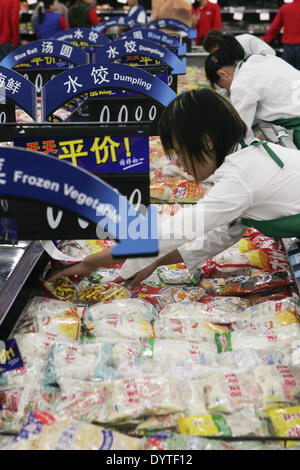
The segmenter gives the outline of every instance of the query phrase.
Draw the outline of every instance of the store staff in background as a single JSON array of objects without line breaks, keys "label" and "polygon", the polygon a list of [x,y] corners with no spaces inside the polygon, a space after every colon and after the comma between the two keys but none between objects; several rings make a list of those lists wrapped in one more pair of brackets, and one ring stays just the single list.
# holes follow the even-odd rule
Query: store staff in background
[{"label": "store staff in background", "polygon": [[54,34],[62,30],[68,29],[68,25],[64,17],[60,14],[56,12],[58,5],[58,0],[44,0],[43,2],[39,2],[38,9],[38,15],[36,19],[36,23],[37,33],[38,39],[45,39],[50,38]]},{"label": "store staff in background", "polygon": [[263,39],[266,43],[270,43],[279,33],[283,26],[283,34],[281,40],[283,47],[283,54],[282,58],[300,71],[300,0],[293,0],[293,2],[282,5],[279,10]]},{"label": "store staff in background", "polygon": [[130,19],[134,20],[138,23],[140,23],[146,25],[147,21],[146,11],[145,11],[144,7],[139,4],[142,3],[138,0],[127,0],[127,3],[130,8],[129,9],[127,14],[127,18]]},{"label": "store staff in background", "polygon": [[[276,55],[275,50],[263,41],[254,35],[245,33],[246,34],[234,35],[235,39],[240,43],[244,50],[246,56],[253,54],[267,54]],[[207,52],[212,53],[218,49],[218,44],[220,39],[223,35],[222,31],[218,30],[211,30],[205,37],[203,43],[203,47]]]},{"label": "store staff in background", "polygon": [[[228,100],[209,88],[204,88],[186,92],[177,96],[162,113],[159,132],[164,150],[170,157],[176,156],[178,163],[199,183],[214,174],[214,185],[210,192],[194,206],[180,211],[170,218],[169,224],[165,219],[158,225],[160,257],[127,259],[120,271],[120,280],[134,278],[129,285],[130,290],[135,287],[152,273],[158,266],[184,262],[190,273],[194,272],[204,261],[236,243],[243,235],[248,226],[255,227],[267,236],[274,237],[292,237],[300,235],[300,201],[299,194],[300,158],[298,150],[285,148],[275,144],[268,144],[258,141],[253,145],[237,150],[238,144],[246,132],[246,125]],[[101,266],[105,267],[121,261],[112,257],[110,248],[100,253],[88,256],[81,262],[49,276],[49,281],[73,274],[85,276]],[[182,239],[182,229],[186,223],[190,227],[194,227],[192,240]],[[197,213],[201,224],[196,224]],[[165,238],[169,232],[174,236]]]},{"label": "store staff in background", "polygon": [[[57,13],[63,16],[67,24],[69,23],[68,16],[68,6],[70,6],[71,2],[72,1],[64,0],[59,0],[57,6],[56,13]],[[31,23],[33,31],[37,34],[36,18],[38,17],[39,12],[39,8],[40,2],[39,2],[33,12],[31,16]]]},{"label": "store staff in background", "polygon": [[0,0],[0,61],[16,47],[19,45],[19,33],[20,11],[20,4],[19,0]]},{"label": "store staff in background", "polygon": [[230,99],[248,128],[246,143],[250,143],[254,138],[252,129],[255,119],[259,119],[271,123],[293,130],[293,139],[296,146],[300,150],[300,72],[289,64],[278,57],[269,54],[265,55],[252,55],[245,57],[245,51],[237,40],[232,35],[223,35],[219,42],[219,48],[207,57],[205,64],[206,75],[213,88],[217,86],[230,92]]},{"label": "store staff in background", "polygon": [[208,33],[210,31],[214,29],[222,29],[221,11],[219,5],[211,2],[207,0],[199,0],[199,5],[195,10],[192,5],[193,28],[197,28],[197,37],[195,40],[196,45],[202,44],[203,39]]},{"label": "store staff in background", "polygon": [[69,22],[70,28],[83,27],[88,27],[97,26],[100,22],[99,18],[97,14],[95,6],[96,6],[96,0],[77,0],[69,9]]}]

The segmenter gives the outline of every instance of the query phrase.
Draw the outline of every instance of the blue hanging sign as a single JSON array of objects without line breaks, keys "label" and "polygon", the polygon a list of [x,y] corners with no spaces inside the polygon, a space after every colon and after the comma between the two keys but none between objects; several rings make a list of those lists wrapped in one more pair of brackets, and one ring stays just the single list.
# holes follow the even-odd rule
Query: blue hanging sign
[{"label": "blue hanging sign", "polygon": [[0,65],[10,68],[14,68],[16,66],[25,62],[25,63],[37,57],[43,58],[44,57],[54,57],[60,59],[73,65],[81,65],[89,63],[89,56],[84,50],[67,42],[56,40],[38,40],[27,44],[16,49],[5,57],[1,62]]},{"label": "blue hanging sign", "polygon": [[197,37],[197,33],[196,30],[191,28],[187,25],[179,20],[167,18],[163,18],[152,21],[147,25],[151,29],[172,29],[184,31],[188,36],[188,38],[193,39]]},{"label": "blue hanging sign", "polygon": [[163,44],[167,46],[174,47],[180,47],[180,41],[168,34],[164,33],[157,29],[139,28],[140,29],[135,29],[127,32],[121,35],[120,35],[118,39],[126,39],[132,37],[135,39],[144,39],[149,40]]},{"label": "blue hanging sign", "polygon": [[[114,256],[119,257],[152,255],[158,253],[157,224],[157,211],[151,205],[146,216],[141,216],[131,204],[114,188],[85,170],[75,167],[69,163],[50,156],[43,155],[38,159],[38,153],[16,148],[0,148],[0,163],[1,175],[0,196],[16,198],[16,206],[20,197],[22,203],[32,200],[45,205],[50,205],[67,210],[95,224],[103,230],[107,230],[119,243],[114,247],[112,252]],[[34,225],[34,219],[29,222]]]},{"label": "blue hanging sign", "polygon": [[13,102],[25,111],[35,120],[37,115],[36,102],[36,90],[33,84],[31,83],[19,73],[15,71],[0,65],[0,104],[5,104],[7,98]]},{"label": "blue hanging sign", "polygon": [[47,83],[42,89],[41,93],[42,101],[42,121],[46,121],[51,114],[62,105],[77,96],[87,92],[92,92],[93,90],[113,88],[129,90],[148,97],[156,101],[166,107],[176,97],[176,93],[161,80],[155,77],[149,73],[132,66],[108,63],[98,63],[80,66],[66,71],[60,74]]},{"label": "blue hanging sign", "polygon": [[93,30],[89,28],[71,28],[64,31],[59,32],[52,36],[53,39],[68,42],[74,43],[74,44],[79,46],[83,45],[94,46],[101,46],[109,43],[110,39],[105,35]]},{"label": "blue hanging sign", "polygon": [[177,75],[186,73],[186,59],[180,60],[173,52],[157,43],[148,40],[132,39],[126,40],[117,40],[112,42],[108,45],[97,49],[95,53],[95,62],[112,62],[116,60],[130,55],[139,56],[144,56],[152,58],[164,63],[172,69],[172,74]]},{"label": "blue hanging sign", "polygon": [[140,29],[135,29],[127,32],[119,36],[118,40],[123,40],[131,38],[149,40],[164,45],[165,47],[177,49],[178,50],[177,55],[182,56],[186,55],[187,49],[185,44],[181,44],[179,40],[157,29],[139,28]]},{"label": "blue hanging sign", "polygon": [[122,26],[130,28],[130,29],[136,26],[141,25],[133,19],[131,19],[125,16],[116,16],[116,17],[103,21],[99,24],[98,25],[91,28],[93,31],[100,32],[104,31],[108,28],[114,26]]}]

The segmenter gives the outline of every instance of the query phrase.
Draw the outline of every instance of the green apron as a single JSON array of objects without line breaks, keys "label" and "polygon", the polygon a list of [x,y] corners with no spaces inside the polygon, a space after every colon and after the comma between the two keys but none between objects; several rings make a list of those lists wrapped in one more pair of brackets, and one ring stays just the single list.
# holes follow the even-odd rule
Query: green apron
[{"label": "green apron", "polygon": [[[296,147],[300,150],[300,117],[295,117],[291,118],[282,118],[274,120],[275,121],[270,121],[273,124],[284,127],[285,128],[289,130],[293,130],[293,141]],[[238,67],[240,69],[244,62],[245,63],[252,54],[246,56],[240,63]],[[261,55],[266,55],[264,54],[258,54]],[[269,121],[265,121],[265,122],[269,122]]]},{"label": "green apron", "polygon": [[272,121],[273,124],[281,126],[287,129],[292,129],[293,131],[293,141],[296,147],[300,150],[300,118],[296,117],[294,118],[283,118]]},{"label": "green apron", "polygon": [[[300,214],[296,214],[296,215],[280,217],[280,218],[263,221],[258,221],[258,220],[242,218],[241,223],[246,226],[254,228],[261,232],[265,235],[274,238],[285,238],[300,237]],[[262,145],[276,164],[282,168],[284,167],[284,164],[275,152],[268,146],[267,142],[263,141],[256,141],[250,144],[253,145]]]}]

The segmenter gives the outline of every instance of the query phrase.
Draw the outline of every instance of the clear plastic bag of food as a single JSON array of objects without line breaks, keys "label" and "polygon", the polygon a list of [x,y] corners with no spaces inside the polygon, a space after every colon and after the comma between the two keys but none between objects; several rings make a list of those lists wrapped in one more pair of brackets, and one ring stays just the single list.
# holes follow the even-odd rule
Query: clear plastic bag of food
[{"label": "clear plastic bag of food", "polygon": [[216,351],[215,344],[212,342],[198,341],[200,342],[174,339],[162,339],[151,337],[153,338],[145,338],[140,340],[138,355],[141,358],[149,358],[166,364],[182,362],[193,362],[198,363],[204,366],[211,366],[216,363]]},{"label": "clear plastic bag of food", "polygon": [[249,407],[246,407],[241,410],[228,415],[216,414],[206,414],[190,416],[186,416],[178,419],[178,425],[179,429],[182,434],[198,436],[252,436],[265,436],[264,431],[260,420],[256,415],[254,407],[250,405]]},{"label": "clear plastic bag of food", "polygon": [[264,406],[265,409],[279,404],[295,404],[299,403],[300,395],[300,368],[284,365],[286,364],[277,364],[273,366],[258,366],[253,369],[253,373],[263,392]]},{"label": "clear plastic bag of food", "polygon": [[98,450],[138,450],[142,448],[142,441],[137,438],[133,438],[119,433],[104,429],[92,424],[74,420],[75,419],[64,419],[60,420],[49,414],[42,412],[35,411],[29,415],[28,421],[22,429],[12,445],[11,450]]},{"label": "clear plastic bag of food", "polygon": [[286,271],[279,271],[274,273],[270,273],[255,271],[253,270],[236,277],[226,278],[203,278],[200,282],[200,287],[204,288],[207,292],[213,295],[223,295],[237,296],[262,293],[265,292],[271,293],[281,289],[291,283],[291,279]]},{"label": "clear plastic bag of food", "polygon": [[277,301],[271,301],[263,302],[248,308],[240,315],[239,320],[242,321],[250,321],[255,323],[269,320],[274,322],[274,325],[278,327],[290,325],[294,324],[299,323],[299,318],[300,310],[298,305],[291,298],[288,298]]},{"label": "clear plastic bag of food", "polygon": [[299,325],[297,324],[278,328],[274,327],[269,322],[265,325],[261,324],[252,324],[241,329],[240,328],[230,333],[215,333],[215,339],[218,352],[232,351],[245,348],[254,349],[258,351],[271,351],[284,349],[289,347],[292,341],[299,337]]},{"label": "clear plastic bag of food", "polygon": [[206,305],[199,302],[185,302],[183,303],[175,303],[167,304],[160,310],[159,314],[159,318],[167,318],[188,317],[190,316],[195,319],[197,318],[203,321],[207,320],[208,321],[221,324],[229,324],[238,321],[240,317],[239,314],[229,310],[222,310],[222,308],[214,307],[216,308],[211,308]]},{"label": "clear plastic bag of food", "polygon": [[162,317],[155,321],[153,328],[154,328],[154,337],[162,339],[176,339],[196,341],[203,340],[203,341],[212,342],[213,334],[218,333],[227,333],[229,329],[225,326],[216,324],[206,320],[202,320],[196,317],[185,316],[185,317],[166,318]]},{"label": "clear plastic bag of food", "polygon": [[150,276],[143,281],[145,285],[157,287],[169,285],[190,286],[195,286],[199,283],[201,272],[200,270],[196,270],[196,272],[192,275],[190,275],[187,269],[180,269],[176,267],[165,266],[161,266],[154,271]]},{"label": "clear plastic bag of food", "polygon": [[103,383],[84,381],[61,377],[60,382],[60,394],[54,404],[53,409],[53,413],[60,418],[72,418],[88,422],[92,422],[94,418],[106,405],[111,395],[108,389],[103,387]]},{"label": "clear plastic bag of food", "polygon": [[131,339],[137,339],[141,337],[149,337],[154,335],[152,323],[142,317],[140,319],[137,315],[131,314],[127,315],[117,314],[108,314],[103,316],[92,322],[91,333],[96,337],[103,337]]},{"label": "clear plastic bag of food", "polygon": [[22,356],[23,363],[23,367],[8,371],[0,375],[0,390],[6,389],[12,387],[23,387],[28,384],[37,384],[41,383],[42,377],[43,372],[46,365],[46,361],[38,357],[28,356]]},{"label": "clear plastic bag of food", "polygon": [[62,377],[90,381],[101,381],[109,378],[114,377],[114,371],[111,365],[112,350],[113,344],[104,342],[99,344],[81,345],[76,346],[57,343],[51,347],[51,354],[45,370],[43,382],[50,384],[59,384]]},{"label": "clear plastic bag of food", "polygon": [[210,376],[205,379],[206,385],[206,397],[208,410],[212,413],[232,413],[238,411],[251,405],[254,405],[256,412],[260,412],[263,408],[263,394],[253,375],[233,372],[224,374],[218,373]]},{"label": "clear plastic bag of food", "polygon": [[106,315],[110,315],[114,314],[121,315],[135,315],[138,317],[143,318],[149,321],[154,320],[158,315],[156,310],[154,306],[145,300],[136,298],[129,298],[125,299],[117,299],[110,301],[112,302],[97,303],[89,307],[86,314],[87,318],[92,322],[97,320]]},{"label": "clear plastic bag of food", "polygon": [[161,287],[153,287],[142,284],[132,292],[132,297],[137,298],[143,298],[154,305],[157,309],[159,311],[165,304],[177,302],[195,302],[199,300],[206,295],[206,291],[204,289],[186,286],[187,287],[177,287],[173,286]]},{"label": "clear plastic bag of food", "polygon": [[182,382],[171,378],[148,375],[146,376],[129,377],[119,380],[114,380],[103,385],[108,389],[111,396],[106,408],[99,409],[99,416],[95,416],[94,420],[100,423],[117,423],[152,415],[164,415],[172,413],[184,412],[180,389]]}]

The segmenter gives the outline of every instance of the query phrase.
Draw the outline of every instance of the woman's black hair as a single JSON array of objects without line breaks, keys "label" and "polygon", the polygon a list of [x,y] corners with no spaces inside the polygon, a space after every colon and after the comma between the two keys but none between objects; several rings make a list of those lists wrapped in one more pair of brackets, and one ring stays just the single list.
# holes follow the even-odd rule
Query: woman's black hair
[{"label": "woman's black hair", "polygon": [[49,6],[53,4],[55,0],[42,0],[44,1],[40,2],[38,10],[38,23],[40,24],[44,21],[45,17],[45,9],[46,11],[49,7]]},{"label": "woman's black hair", "polygon": [[233,152],[236,148],[238,143],[243,139],[246,133],[247,127],[240,117],[238,113],[228,100],[216,92],[208,88],[188,91],[177,96],[162,113],[159,124],[159,134],[165,152],[171,159],[175,152],[174,143],[175,138],[176,146],[180,151],[182,160],[188,159],[192,166],[195,178],[195,161],[204,163],[209,158],[208,154],[213,150],[216,156],[216,162],[217,168],[222,164],[226,156]]},{"label": "woman's black hair", "polygon": [[218,47],[220,39],[223,35],[222,31],[220,30],[211,30],[205,37],[203,41],[203,46],[206,51],[210,53],[211,53],[211,51],[217,47]]},{"label": "woman's black hair", "polygon": [[217,73],[220,68],[224,66],[234,66],[237,61],[243,60],[245,56],[245,52],[243,48],[240,43],[236,40],[234,36],[224,34],[219,40],[218,45],[218,49],[207,57],[205,64],[205,70],[206,76],[210,83],[213,89],[219,80],[219,77]]}]

